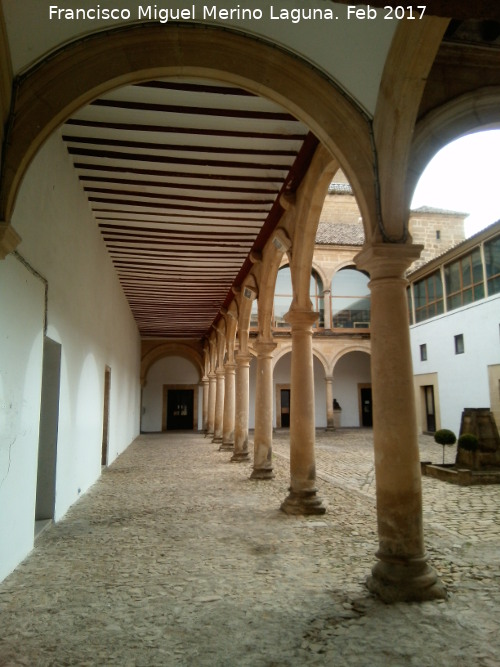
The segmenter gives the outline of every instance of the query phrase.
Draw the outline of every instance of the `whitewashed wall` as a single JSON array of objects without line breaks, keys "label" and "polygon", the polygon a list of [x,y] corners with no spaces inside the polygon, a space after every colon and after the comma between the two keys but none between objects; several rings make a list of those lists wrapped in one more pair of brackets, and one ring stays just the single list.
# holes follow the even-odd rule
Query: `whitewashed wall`
[{"label": "whitewashed wall", "polygon": [[40,404],[43,343],[44,285],[12,257],[0,262],[0,500],[0,579],[4,578],[32,548],[33,540],[38,441],[38,424]]},{"label": "whitewashed wall", "polygon": [[333,371],[333,395],[340,405],[342,409],[340,427],[360,427],[358,384],[370,384],[371,380],[370,363],[370,357],[367,353],[355,351],[347,353],[339,359]]},{"label": "whitewashed wall", "polygon": [[[491,408],[487,366],[500,363],[500,294],[415,325],[411,326],[411,342],[414,373],[418,385],[418,376],[427,374],[436,373],[439,393],[440,417],[440,427],[451,429],[458,435],[463,408]],[[455,354],[454,335],[464,334],[464,354]],[[427,361],[420,361],[420,347],[424,343],[427,347]]]},{"label": "whitewashed wall", "polygon": [[[163,386],[167,384],[176,385],[198,385],[200,378],[198,370],[189,360],[181,357],[171,356],[159,360],[152,365],[148,373],[145,386],[142,395],[142,409],[141,432],[160,432],[162,428],[163,394]],[[198,428],[202,429],[202,389],[198,386]]]},{"label": "whitewashed wall", "polygon": [[[105,367],[111,367],[111,384],[108,463],[124,450],[139,432],[140,386],[140,342],[137,328],[67,153],[58,133],[51,137],[36,157],[21,187],[12,223],[23,239],[18,249],[20,254],[48,283],[47,335],[62,346],[60,399],[57,456],[55,520],[61,518],[73,502],[94,483],[100,474],[103,419]],[[33,543],[44,311],[43,284],[12,256],[0,263],[1,287],[1,419],[5,426],[0,432],[0,549],[0,578],[4,577],[27,554]]]}]

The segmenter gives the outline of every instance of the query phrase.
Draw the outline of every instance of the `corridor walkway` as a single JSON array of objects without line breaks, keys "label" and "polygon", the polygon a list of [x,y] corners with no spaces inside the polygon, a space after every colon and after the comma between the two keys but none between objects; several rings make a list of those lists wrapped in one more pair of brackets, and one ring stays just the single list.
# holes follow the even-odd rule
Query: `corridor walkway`
[{"label": "corridor walkway", "polygon": [[[318,490],[328,509],[324,517],[287,517],[278,509],[288,490],[287,433],[277,433],[275,440],[275,481],[249,481],[251,463],[235,464],[200,434],[142,435],[102,476],[98,483],[73,507],[64,520],[42,532],[31,555],[0,587],[0,666],[84,666],[154,667],[159,666],[273,667],[321,665],[340,667],[440,667],[492,667],[500,665],[500,487],[457,488],[432,479],[423,479],[427,544],[430,558],[449,588],[448,601],[387,606],[370,596],[363,583],[374,562],[377,547],[371,431],[340,430],[333,433],[317,432]],[[440,461],[443,451],[428,438],[421,438],[422,459]]]}]

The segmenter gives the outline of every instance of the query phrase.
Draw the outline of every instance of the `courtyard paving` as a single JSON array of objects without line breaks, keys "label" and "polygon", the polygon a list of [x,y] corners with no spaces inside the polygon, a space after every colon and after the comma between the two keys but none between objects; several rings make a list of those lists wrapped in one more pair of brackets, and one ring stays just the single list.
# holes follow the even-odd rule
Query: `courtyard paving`
[{"label": "courtyard paving", "polygon": [[[500,666],[500,486],[457,487],[429,478],[423,478],[426,543],[431,561],[448,587],[449,600],[429,603],[385,605],[370,595],[363,583],[374,562],[377,547],[372,438],[371,431],[341,429],[332,433],[318,432],[316,452],[319,493],[328,509],[324,517],[289,517],[278,510],[289,484],[287,432],[276,432],[274,447],[275,480],[250,481],[251,463],[229,463],[230,456],[199,434],[143,435],[104,472],[95,486],[72,507],[63,520],[40,533],[33,552],[0,586],[0,666],[108,666],[277,667],[319,665],[355,667],[443,666],[488,667]],[[421,460],[442,461],[442,449],[428,437],[420,438]],[[454,452],[447,449],[447,461],[453,460]]]}]

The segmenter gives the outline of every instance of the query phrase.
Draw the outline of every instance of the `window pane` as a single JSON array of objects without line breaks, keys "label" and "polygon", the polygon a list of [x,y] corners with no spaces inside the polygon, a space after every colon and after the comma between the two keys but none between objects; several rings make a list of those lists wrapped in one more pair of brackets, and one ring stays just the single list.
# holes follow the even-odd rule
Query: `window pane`
[{"label": "window pane", "polygon": [[288,266],[281,268],[278,272],[276,282],[275,290],[275,294],[288,295],[293,295],[291,276],[290,268]]},{"label": "window pane", "polygon": [[472,258],[468,257],[463,259],[461,263],[462,275],[462,283],[463,287],[467,287],[471,285],[472,281],[471,263],[471,259]]},{"label": "window pane", "polygon": [[483,283],[483,270],[481,256],[479,248],[472,253],[472,263],[473,281],[475,285],[480,282]]},{"label": "window pane", "polygon": [[460,290],[460,266],[459,262],[455,262],[455,263],[446,267],[445,269],[446,285],[448,293],[456,292]]},{"label": "window pane", "polygon": [[417,297],[415,301],[416,317],[416,321],[419,322],[443,312],[443,291],[440,271],[418,282],[414,286]]},{"label": "window pane", "polygon": [[361,272],[353,269],[341,269],[334,277],[332,283],[332,305],[333,327],[348,328],[368,328],[370,320],[370,291],[368,285],[369,278]]},{"label": "window pane", "polygon": [[288,327],[289,325],[283,320],[283,316],[289,311],[292,300],[292,298],[287,296],[275,296],[274,303],[274,316],[275,326],[280,327]]},{"label": "window pane", "polygon": [[474,301],[481,299],[484,297],[484,285],[481,281],[481,283],[474,286],[473,294],[474,296]]}]

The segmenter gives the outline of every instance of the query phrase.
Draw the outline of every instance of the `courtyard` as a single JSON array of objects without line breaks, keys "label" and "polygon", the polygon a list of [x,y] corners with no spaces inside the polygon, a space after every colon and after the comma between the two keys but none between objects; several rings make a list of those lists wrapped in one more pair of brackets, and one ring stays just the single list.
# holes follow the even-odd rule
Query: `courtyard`
[{"label": "courtyard", "polygon": [[[448,601],[386,605],[370,595],[363,583],[375,561],[377,546],[372,434],[370,429],[342,429],[332,432],[316,432],[317,487],[328,512],[322,517],[292,517],[278,510],[289,489],[288,431],[277,431],[273,443],[275,480],[250,481],[251,463],[230,463],[230,453],[221,451],[200,433],[142,434],[102,475],[93,488],[72,507],[63,520],[42,530],[29,557],[0,586],[0,665],[39,667],[67,665],[138,667],[168,666],[266,667],[316,665],[388,667],[418,666],[491,667],[500,664],[500,487],[458,487],[423,477],[425,537],[429,558],[448,588]],[[441,462],[443,450],[428,436],[420,436],[421,460]],[[454,459],[454,450],[446,449],[447,463]]]}]

